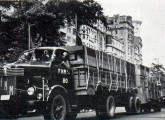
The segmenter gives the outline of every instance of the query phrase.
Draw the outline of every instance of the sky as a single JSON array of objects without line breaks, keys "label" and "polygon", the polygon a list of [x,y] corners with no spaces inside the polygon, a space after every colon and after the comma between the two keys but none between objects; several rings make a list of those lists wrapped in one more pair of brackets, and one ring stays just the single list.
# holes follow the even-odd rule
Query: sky
[{"label": "sky", "polygon": [[138,20],[142,21],[141,30],[141,36],[143,45],[142,52],[143,60],[143,64],[147,66],[151,66],[151,63],[155,62],[156,63],[163,64],[164,67],[165,65],[165,0],[97,0],[102,6],[104,10],[104,14],[110,16],[110,17],[114,15],[114,14],[125,15],[131,15],[133,20]]}]

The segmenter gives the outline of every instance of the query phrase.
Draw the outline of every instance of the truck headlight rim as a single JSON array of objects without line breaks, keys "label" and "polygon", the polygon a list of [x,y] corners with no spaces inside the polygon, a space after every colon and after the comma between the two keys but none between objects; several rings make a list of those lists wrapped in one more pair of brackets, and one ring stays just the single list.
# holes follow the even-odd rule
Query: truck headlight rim
[{"label": "truck headlight rim", "polygon": [[28,88],[27,91],[28,95],[34,95],[35,90],[36,90],[34,86],[32,86]]}]

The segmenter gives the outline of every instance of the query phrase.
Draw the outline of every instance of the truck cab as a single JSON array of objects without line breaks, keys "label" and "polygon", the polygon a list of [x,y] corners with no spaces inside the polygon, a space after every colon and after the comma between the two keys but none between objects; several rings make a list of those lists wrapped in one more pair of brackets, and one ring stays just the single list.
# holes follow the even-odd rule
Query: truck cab
[{"label": "truck cab", "polygon": [[37,110],[41,111],[46,109],[46,105],[53,95],[52,94],[55,90],[56,89],[57,89],[65,93],[67,93],[73,90],[72,77],[72,71],[70,68],[69,58],[67,50],[61,47],[40,47],[35,49],[27,51],[26,51],[20,55],[19,59],[15,62],[11,64],[7,64],[3,66],[2,67],[0,71],[0,79],[1,83],[0,88],[0,103],[10,104],[9,106],[13,109],[8,109],[1,112],[7,111],[5,117],[9,115],[9,113],[16,115],[15,113],[24,114],[30,112],[39,111]]}]

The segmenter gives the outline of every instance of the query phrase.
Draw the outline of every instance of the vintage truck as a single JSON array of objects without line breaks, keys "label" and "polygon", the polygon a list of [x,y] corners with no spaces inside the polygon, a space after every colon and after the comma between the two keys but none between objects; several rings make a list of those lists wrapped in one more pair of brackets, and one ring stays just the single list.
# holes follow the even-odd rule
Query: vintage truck
[{"label": "vintage truck", "polygon": [[22,53],[16,62],[2,66],[0,70],[0,118],[17,118],[21,115],[32,113],[36,113],[43,114],[45,119],[60,120],[67,118],[74,119],[81,109],[91,108],[96,110],[96,115],[99,117],[106,117],[110,118],[115,116],[115,108],[123,105],[128,113],[140,114],[142,111],[149,112],[152,108],[155,111],[161,111],[161,103],[162,97],[160,93],[161,91],[161,85],[158,78],[153,78],[150,74],[150,69],[142,65],[134,65],[122,59],[109,55],[104,52],[91,49],[85,46],[76,46],[72,47],[41,47],[31,50],[26,51]]}]

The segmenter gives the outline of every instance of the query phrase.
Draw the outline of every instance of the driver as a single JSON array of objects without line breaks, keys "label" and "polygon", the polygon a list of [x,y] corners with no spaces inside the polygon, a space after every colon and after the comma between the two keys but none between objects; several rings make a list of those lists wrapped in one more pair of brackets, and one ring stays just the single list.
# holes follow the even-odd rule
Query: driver
[{"label": "driver", "polygon": [[43,56],[43,61],[48,61],[50,59],[50,55],[48,51],[49,50],[45,50],[43,55],[42,58]]}]

